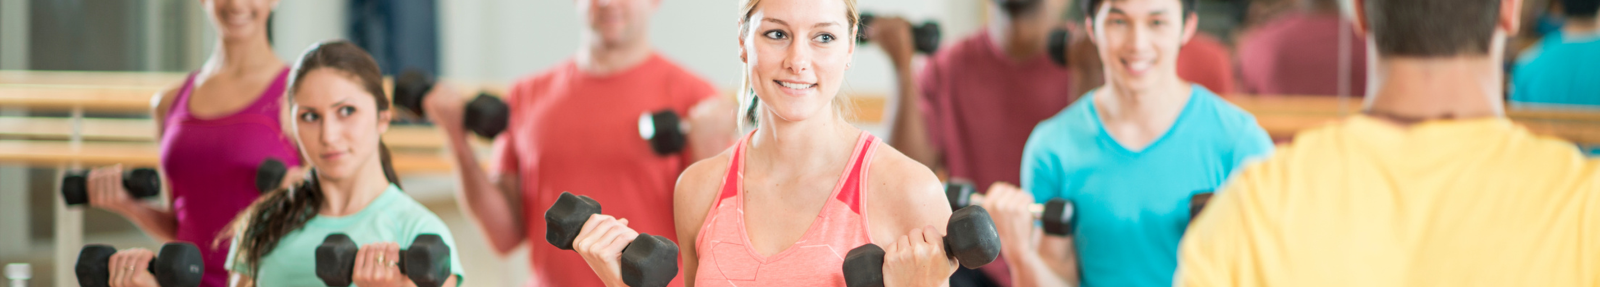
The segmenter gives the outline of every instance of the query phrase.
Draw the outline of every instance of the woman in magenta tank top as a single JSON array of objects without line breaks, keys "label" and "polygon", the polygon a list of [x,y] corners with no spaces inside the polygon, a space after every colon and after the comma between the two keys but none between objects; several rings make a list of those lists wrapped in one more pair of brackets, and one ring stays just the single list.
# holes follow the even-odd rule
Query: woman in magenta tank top
[{"label": "woman in magenta tank top", "polygon": [[[931,286],[945,284],[956,265],[943,254],[941,243],[945,222],[951,214],[937,178],[930,170],[847,122],[841,112],[838,95],[853,52],[857,17],[854,0],[817,1],[795,0],[741,0],[740,56],[746,64],[741,100],[744,104],[742,119],[757,128],[727,151],[692,165],[681,176],[675,191],[674,213],[685,286],[845,286],[842,271],[843,257],[851,249],[871,242],[885,247],[884,282],[890,286]],[[617,263],[622,247],[639,235],[624,220],[598,214],[590,219],[573,246],[609,286],[622,286]]]},{"label": "woman in magenta tank top", "polygon": [[[170,209],[131,199],[121,187],[121,166],[95,169],[90,175],[91,205],[119,214],[133,222],[149,235],[162,242],[175,241],[190,242],[199,246],[206,266],[201,286],[225,286],[228,273],[223,266],[228,246],[215,244],[218,232],[259,196],[254,184],[257,166],[266,158],[277,158],[292,167],[299,166],[298,153],[281,129],[281,105],[288,68],[272,51],[266,35],[267,20],[278,0],[202,0],[202,4],[219,36],[213,53],[202,68],[192,73],[181,83],[158,94],[152,113],[158,128],[157,138],[160,144],[160,171],[169,190]],[[143,257],[151,255],[148,250],[133,249],[119,252],[118,257]],[[107,266],[113,269],[127,269],[133,266]],[[141,270],[135,277],[150,276]],[[111,260],[119,263],[139,260]]]}]

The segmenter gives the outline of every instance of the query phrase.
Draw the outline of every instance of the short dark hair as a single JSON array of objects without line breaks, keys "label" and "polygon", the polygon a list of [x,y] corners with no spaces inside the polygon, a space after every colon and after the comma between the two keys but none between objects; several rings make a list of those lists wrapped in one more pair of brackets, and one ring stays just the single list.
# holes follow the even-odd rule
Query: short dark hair
[{"label": "short dark hair", "polygon": [[[1083,11],[1086,19],[1094,19],[1097,13],[1097,10],[1100,5],[1108,0],[1083,0],[1079,3],[1083,3]],[[1196,0],[1179,0],[1182,8],[1183,18],[1186,19],[1195,12],[1198,4]],[[1118,1],[1116,0],[1109,0],[1112,1]]]},{"label": "short dark hair", "polygon": [[1564,15],[1569,18],[1593,18],[1600,14],[1600,0],[1561,0],[1560,2],[1562,6]]},{"label": "short dark hair", "polygon": [[1380,53],[1385,56],[1420,57],[1444,57],[1460,55],[1483,55],[1488,53],[1499,16],[1500,0],[1366,0],[1363,9],[1370,32]]}]

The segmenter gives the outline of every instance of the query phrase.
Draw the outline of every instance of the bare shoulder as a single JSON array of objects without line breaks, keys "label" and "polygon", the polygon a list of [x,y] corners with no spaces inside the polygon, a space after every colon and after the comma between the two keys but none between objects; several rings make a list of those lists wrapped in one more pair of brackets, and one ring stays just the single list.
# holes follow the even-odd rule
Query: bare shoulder
[{"label": "bare shoulder", "polygon": [[153,114],[160,115],[164,115],[168,113],[182,89],[184,84],[183,82],[179,82],[166,87],[154,94],[150,100],[151,109]]},{"label": "bare shoulder", "polygon": [[933,172],[926,166],[912,159],[890,146],[879,142],[869,167],[866,190],[869,195],[868,208],[874,231],[874,241],[893,238],[901,235],[913,228],[931,225],[942,229],[951,212],[947,201],[942,193],[943,186]]},{"label": "bare shoulder", "polygon": [[185,83],[179,82],[164,88],[153,95],[150,100],[151,110],[151,114],[157,125],[157,137],[159,138],[164,132],[165,121]]},{"label": "bare shoulder", "polygon": [[699,161],[689,166],[679,177],[674,192],[674,206],[675,222],[679,226],[680,236],[687,235],[680,232],[686,230],[698,230],[699,224],[703,220],[718,192],[722,179],[729,167],[729,162],[732,155],[732,147],[714,156]]}]

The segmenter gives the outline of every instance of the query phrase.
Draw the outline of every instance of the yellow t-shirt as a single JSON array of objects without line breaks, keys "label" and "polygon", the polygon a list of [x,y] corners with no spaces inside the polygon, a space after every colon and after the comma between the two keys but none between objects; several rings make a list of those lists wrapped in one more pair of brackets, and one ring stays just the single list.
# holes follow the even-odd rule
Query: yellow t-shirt
[{"label": "yellow t-shirt", "polygon": [[1193,224],[1181,244],[1177,284],[1184,286],[1600,286],[1600,161],[1586,160],[1571,143],[1536,136],[1503,118],[1419,123],[1408,128],[1357,115],[1339,123],[1304,132],[1274,156],[1237,174]]}]

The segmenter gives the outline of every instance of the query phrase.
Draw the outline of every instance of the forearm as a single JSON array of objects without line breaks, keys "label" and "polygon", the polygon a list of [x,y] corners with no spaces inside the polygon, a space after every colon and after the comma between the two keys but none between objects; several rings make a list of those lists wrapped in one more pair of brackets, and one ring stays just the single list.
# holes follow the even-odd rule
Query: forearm
[{"label": "forearm", "polygon": [[[170,242],[176,240],[176,217],[171,211],[159,209],[143,203],[129,205],[132,206],[125,210],[114,211],[132,222],[147,234],[160,242]],[[234,216],[230,214],[229,217]]]},{"label": "forearm", "polygon": [[940,164],[937,150],[933,146],[929,137],[920,106],[921,92],[917,86],[909,63],[895,63],[898,106],[893,120],[890,144],[905,155],[933,170],[939,170]]},{"label": "forearm", "polygon": [[501,186],[492,181],[478,160],[463,131],[447,131],[450,142],[449,147],[456,160],[462,190],[457,193],[459,207],[466,210],[475,223],[483,230],[497,253],[506,255],[518,246],[526,237],[521,210],[521,202],[512,200],[507,194],[518,190],[503,190]]},{"label": "forearm", "polygon": [[[1035,252],[1029,251],[1022,252],[1007,252],[1004,257],[1006,262],[1009,267],[1012,278],[1013,286],[1020,287],[1055,286],[1076,286],[1077,278],[1075,262],[1059,262],[1052,264]],[[1069,274],[1060,274],[1064,272]]]}]

